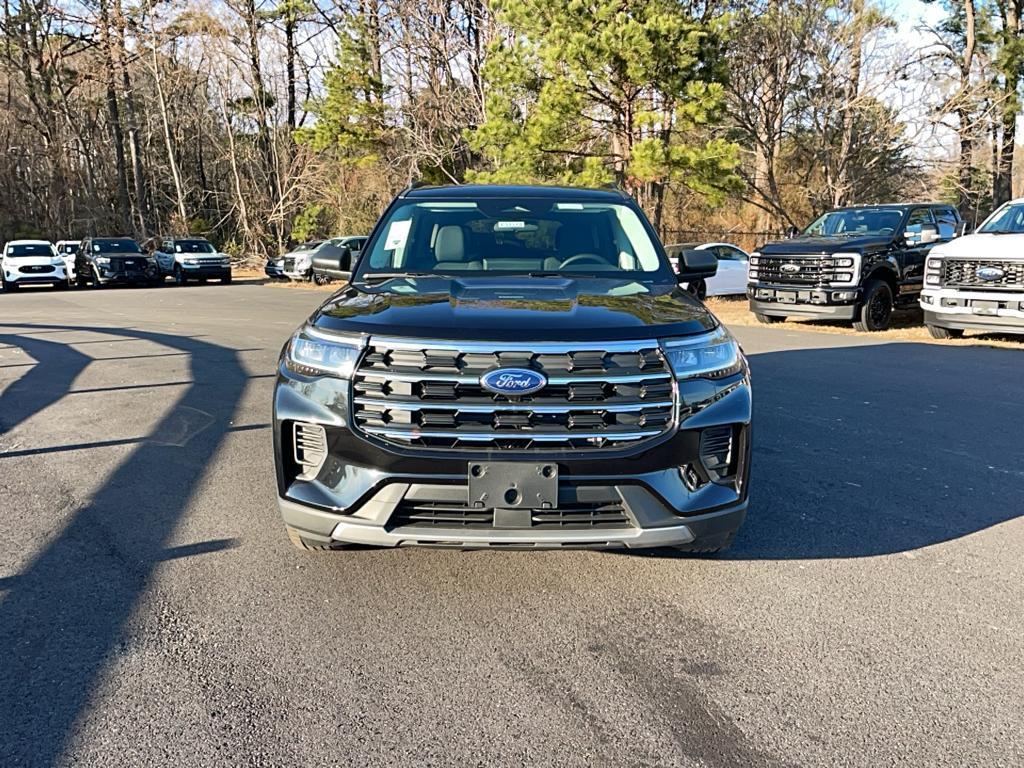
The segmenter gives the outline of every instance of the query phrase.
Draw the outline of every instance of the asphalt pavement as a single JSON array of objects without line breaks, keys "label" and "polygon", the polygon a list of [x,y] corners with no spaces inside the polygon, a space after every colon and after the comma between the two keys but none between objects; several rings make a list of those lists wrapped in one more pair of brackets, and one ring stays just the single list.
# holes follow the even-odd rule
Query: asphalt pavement
[{"label": "asphalt pavement", "polygon": [[754,370],[756,423],[751,506],[747,524],[726,556],[704,559],[642,553],[403,550],[302,553],[288,544],[276,507],[268,422],[275,364],[281,344],[325,294],[240,283],[150,290],[25,291],[0,298],[0,766],[380,765],[721,766],[1020,766],[1024,754],[1024,351],[905,343],[765,328],[738,328]]}]

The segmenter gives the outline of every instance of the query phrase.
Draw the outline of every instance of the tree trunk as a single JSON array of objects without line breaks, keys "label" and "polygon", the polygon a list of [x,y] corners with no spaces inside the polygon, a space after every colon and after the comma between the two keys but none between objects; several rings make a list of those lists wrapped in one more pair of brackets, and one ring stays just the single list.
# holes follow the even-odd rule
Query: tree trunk
[{"label": "tree trunk", "polygon": [[863,42],[865,33],[864,0],[852,0],[852,20],[848,53],[849,57],[849,74],[843,96],[844,100],[842,107],[842,130],[839,154],[837,159],[835,181],[832,192],[832,206],[839,207],[848,203],[851,189],[851,156],[853,148],[861,75]]},{"label": "tree trunk", "polygon": [[965,18],[964,40],[965,44],[960,66],[961,82],[957,100],[956,114],[958,119],[959,146],[958,179],[958,208],[963,218],[975,224],[973,197],[973,116],[971,108],[973,101],[971,94],[971,79],[976,41],[976,25],[974,0],[964,0]]},{"label": "tree trunk", "polygon": [[997,206],[1011,199],[1013,195],[1012,187],[1017,116],[1021,109],[1021,103],[1018,94],[1022,69],[1022,55],[1018,50],[1021,34],[1021,0],[1004,0],[1000,5],[1003,17],[1001,69],[1003,78],[1003,99],[1000,111],[1001,134],[998,144],[998,158],[994,169],[993,204]]}]

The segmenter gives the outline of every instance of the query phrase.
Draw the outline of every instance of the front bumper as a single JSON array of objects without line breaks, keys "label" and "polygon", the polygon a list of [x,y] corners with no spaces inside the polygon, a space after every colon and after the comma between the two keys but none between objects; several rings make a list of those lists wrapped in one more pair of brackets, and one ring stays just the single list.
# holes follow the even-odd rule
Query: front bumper
[{"label": "front bumper", "polygon": [[56,267],[50,272],[36,273],[32,272],[28,273],[21,272],[18,268],[9,268],[4,270],[4,278],[7,283],[21,285],[56,285],[67,283],[68,279],[64,266]]},{"label": "front bumper", "polygon": [[[540,548],[627,548],[715,544],[740,527],[746,514],[749,471],[751,404],[749,381],[744,375],[720,382],[699,380],[680,383],[680,400],[689,411],[680,426],[652,442],[610,451],[572,449],[558,455],[494,450],[488,452],[410,449],[380,444],[362,437],[350,428],[350,382],[329,378],[305,379],[280,368],[274,398],[274,445],[280,509],[285,522],[309,539],[387,546],[425,545],[430,546]],[[545,523],[540,509],[522,525],[503,527],[497,521],[474,523],[441,521],[429,525],[409,524],[409,506],[423,504],[458,510],[469,507],[467,464],[476,461],[553,462],[558,464],[558,509],[578,509],[581,504],[621,510],[622,521],[585,528]],[[721,482],[683,480],[680,467],[700,467],[701,431],[724,424],[734,427],[735,471]],[[326,429],[328,453],[314,478],[300,479],[291,459],[291,432],[294,422],[318,423]]]},{"label": "front bumper", "polygon": [[183,264],[182,268],[187,279],[223,279],[231,277],[231,266],[209,265],[191,265]]},{"label": "front bumper", "polygon": [[312,274],[312,267],[308,267],[302,270],[286,271],[282,271],[282,275],[290,280],[299,281],[307,280]]},{"label": "front bumper", "polygon": [[805,287],[768,285],[749,285],[748,291],[750,311],[760,314],[779,317],[795,316],[799,317],[838,320],[852,320],[856,318],[860,297],[860,291],[858,287],[835,288]]},{"label": "front bumper", "polygon": [[146,271],[136,270],[115,270],[100,268],[98,274],[99,282],[104,285],[113,284],[130,284],[134,285],[143,284],[152,284],[156,282],[158,273],[155,268]]},{"label": "front bumper", "polygon": [[922,291],[920,301],[926,324],[949,329],[972,330],[1001,333],[1024,334],[1024,292],[971,291],[948,288],[933,288]]}]

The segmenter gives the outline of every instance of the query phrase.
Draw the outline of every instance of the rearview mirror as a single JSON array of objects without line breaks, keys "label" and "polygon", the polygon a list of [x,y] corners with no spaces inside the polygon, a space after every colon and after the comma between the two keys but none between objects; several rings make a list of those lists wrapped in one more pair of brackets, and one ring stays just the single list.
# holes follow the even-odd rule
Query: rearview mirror
[{"label": "rearview mirror", "polygon": [[714,253],[708,250],[681,250],[678,257],[678,281],[687,282],[699,279],[706,279],[712,277],[717,273],[718,265],[718,260]]}]

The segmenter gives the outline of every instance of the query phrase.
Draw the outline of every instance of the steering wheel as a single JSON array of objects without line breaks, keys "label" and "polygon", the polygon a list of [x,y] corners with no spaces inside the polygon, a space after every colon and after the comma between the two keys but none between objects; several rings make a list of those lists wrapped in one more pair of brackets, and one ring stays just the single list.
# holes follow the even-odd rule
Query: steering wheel
[{"label": "steering wheel", "polygon": [[596,254],[588,253],[582,253],[570,257],[561,263],[560,267],[564,268],[577,261],[588,261],[602,265],[606,265],[608,264],[607,260]]}]

